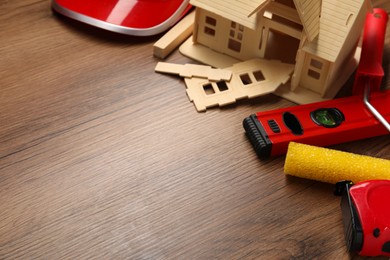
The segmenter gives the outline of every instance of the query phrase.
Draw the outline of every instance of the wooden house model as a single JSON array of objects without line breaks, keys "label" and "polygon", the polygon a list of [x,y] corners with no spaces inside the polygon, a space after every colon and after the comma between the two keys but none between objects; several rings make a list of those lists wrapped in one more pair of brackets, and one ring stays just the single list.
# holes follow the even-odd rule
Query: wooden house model
[{"label": "wooden house model", "polygon": [[[289,73],[289,84],[281,88],[275,89],[275,93],[285,97],[298,103],[306,103],[334,97],[356,67],[360,56],[358,45],[363,28],[366,14],[372,7],[370,1],[364,0],[249,0],[242,1],[233,0],[190,0],[191,4],[196,7],[193,29],[193,36],[184,43],[180,48],[181,53],[205,64],[220,68],[226,68],[231,67],[235,64],[255,59],[278,60],[291,65],[293,69]],[[247,84],[246,79],[241,77],[243,84]]]}]

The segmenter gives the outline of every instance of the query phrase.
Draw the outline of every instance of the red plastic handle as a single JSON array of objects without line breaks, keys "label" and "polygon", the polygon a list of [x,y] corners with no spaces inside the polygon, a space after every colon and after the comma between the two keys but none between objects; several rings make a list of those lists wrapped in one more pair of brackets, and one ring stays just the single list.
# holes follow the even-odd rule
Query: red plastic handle
[{"label": "red plastic handle", "polygon": [[382,66],[382,61],[385,35],[386,31],[386,27],[388,19],[388,15],[384,9],[374,8],[373,12],[367,14],[364,29],[361,57],[355,78],[353,89],[353,94],[363,94],[368,80],[371,92],[375,91],[379,91],[384,72]]}]

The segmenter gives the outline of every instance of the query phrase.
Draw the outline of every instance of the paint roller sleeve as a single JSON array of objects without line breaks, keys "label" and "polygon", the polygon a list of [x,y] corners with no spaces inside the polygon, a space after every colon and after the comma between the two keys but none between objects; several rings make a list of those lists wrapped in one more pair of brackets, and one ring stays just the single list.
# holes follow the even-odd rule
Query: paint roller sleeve
[{"label": "paint roller sleeve", "polygon": [[390,160],[388,160],[338,151],[326,148],[322,148],[298,143],[290,142],[288,148],[284,168],[285,174],[308,179],[335,184],[339,181],[344,180],[350,180],[356,183],[360,181],[385,179],[390,181]]}]

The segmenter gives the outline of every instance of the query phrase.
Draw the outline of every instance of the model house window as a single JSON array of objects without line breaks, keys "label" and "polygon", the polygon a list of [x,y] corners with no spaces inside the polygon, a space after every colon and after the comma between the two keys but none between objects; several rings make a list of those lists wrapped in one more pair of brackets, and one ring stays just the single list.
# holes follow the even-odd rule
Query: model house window
[{"label": "model house window", "polygon": [[216,84],[218,88],[219,91],[222,92],[227,91],[229,89],[227,83],[224,81],[220,81],[216,82]]},{"label": "model house window", "polygon": [[315,59],[311,59],[310,61],[310,65],[308,71],[308,76],[314,79],[319,80],[321,77],[321,71],[323,67],[323,63],[320,61]]},{"label": "model house window", "polygon": [[203,84],[203,89],[206,95],[211,95],[222,92],[229,90],[229,88],[226,82],[224,81],[217,81],[219,82],[208,83],[204,85]]},{"label": "model house window", "polygon": [[257,82],[260,82],[265,80],[265,78],[262,72],[263,71],[258,70],[256,71],[254,71],[253,74]]},{"label": "model house window", "polygon": [[323,65],[324,64],[320,61],[315,59],[311,59],[310,66],[315,68],[318,69],[322,69]]},{"label": "model house window", "polygon": [[215,36],[217,21],[216,19],[209,16],[206,16],[205,21],[206,24],[204,28],[204,33],[211,36]]},{"label": "model house window", "polygon": [[241,80],[244,85],[247,85],[252,84],[252,81],[248,73],[244,73],[246,74],[241,74],[240,77]]},{"label": "model house window", "polygon": [[314,70],[310,69],[308,71],[308,76],[310,76],[310,77],[315,79],[318,80],[320,79],[321,75],[320,73]]},{"label": "model house window", "polygon": [[231,22],[231,27],[229,33],[229,37],[228,48],[234,51],[239,52],[241,51],[241,47],[243,38],[244,26],[241,25],[236,23],[237,22]]},{"label": "model house window", "polygon": [[215,91],[211,83],[203,85],[203,88],[206,95],[210,95],[215,94]]},{"label": "model house window", "polygon": [[266,80],[261,70],[257,70],[250,73],[245,73],[240,75],[241,83],[242,81],[243,85],[249,85],[253,83],[255,82],[251,79],[254,79],[256,84],[256,82],[259,82]]}]

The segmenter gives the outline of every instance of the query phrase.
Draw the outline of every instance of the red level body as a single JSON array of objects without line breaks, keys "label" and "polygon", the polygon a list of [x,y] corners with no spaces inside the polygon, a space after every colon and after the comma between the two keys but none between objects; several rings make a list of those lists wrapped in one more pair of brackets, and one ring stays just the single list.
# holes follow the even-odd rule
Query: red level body
[{"label": "red level body", "polygon": [[380,256],[378,255],[390,256],[390,209],[389,205],[390,201],[390,180],[374,180],[357,183],[355,185],[348,181],[339,182],[336,185],[335,195],[342,195],[341,206],[347,247],[350,252],[357,252],[363,256]]},{"label": "red level body", "polygon": [[[245,118],[243,124],[246,132],[256,152],[260,158],[279,155],[286,153],[288,145],[290,141],[318,146],[325,146],[377,136],[389,134],[387,130],[374,116],[367,108],[363,101],[363,95],[355,95],[353,96],[309,104],[296,106],[257,113]],[[388,122],[390,119],[390,90],[371,93],[370,100],[371,104],[379,111]]]}]

